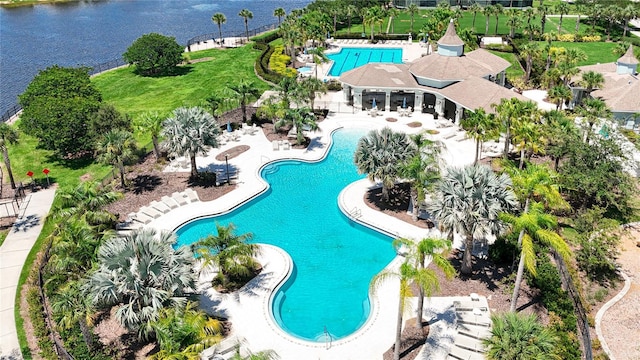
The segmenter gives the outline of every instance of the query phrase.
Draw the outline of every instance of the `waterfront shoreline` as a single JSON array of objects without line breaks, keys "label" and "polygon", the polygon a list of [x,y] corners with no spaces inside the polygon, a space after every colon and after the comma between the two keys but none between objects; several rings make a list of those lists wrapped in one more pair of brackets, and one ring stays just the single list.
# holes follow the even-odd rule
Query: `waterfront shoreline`
[{"label": "waterfront shoreline", "polygon": [[78,2],[81,0],[38,0],[18,1],[14,1],[0,0],[0,6],[10,8],[28,6],[42,5],[49,4],[57,4],[74,2]]}]

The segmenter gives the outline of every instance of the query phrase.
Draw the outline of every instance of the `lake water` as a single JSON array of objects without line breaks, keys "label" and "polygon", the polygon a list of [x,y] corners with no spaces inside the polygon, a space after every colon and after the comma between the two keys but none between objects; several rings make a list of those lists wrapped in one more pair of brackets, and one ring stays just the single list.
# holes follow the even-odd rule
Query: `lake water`
[{"label": "lake water", "polygon": [[225,14],[227,21],[222,27],[223,33],[239,33],[244,31],[244,19],[237,15],[245,7],[255,15],[249,22],[250,29],[278,22],[273,15],[274,8],[282,7],[287,11],[305,7],[311,0],[291,0],[286,2],[269,0],[106,0],[102,1],[83,1],[52,5],[42,5],[13,8],[0,8],[0,115],[17,102],[17,97],[39,71],[51,65],[72,66],[84,65],[91,66],[120,58],[130,44],[141,35],[152,32],[175,37],[180,44],[186,44],[187,40],[201,34],[218,32],[218,27],[210,18],[216,11]]}]

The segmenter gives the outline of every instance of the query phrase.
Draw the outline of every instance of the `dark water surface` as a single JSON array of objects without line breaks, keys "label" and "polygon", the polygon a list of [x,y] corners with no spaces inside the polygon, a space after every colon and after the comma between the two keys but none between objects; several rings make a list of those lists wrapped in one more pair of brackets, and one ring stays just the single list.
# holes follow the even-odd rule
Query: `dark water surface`
[{"label": "dark water surface", "polygon": [[288,12],[293,9],[304,8],[311,0],[293,0],[285,1],[263,0],[105,0],[101,1],[83,1],[61,4],[11,8],[0,8],[0,115],[17,102],[17,97],[40,70],[55,64],[63,66],[95,65],[120,58],[128,46],[141,35],[152,32],[175,37],[180,44],[186,44],[187,40],[201,34],[218,32],[217,26],[210,18],[216,11],[225,14],[227,21],[222,27],[223,32],[244,32],[244,20],[237,15],[244,7],[253,12],[254,18],[249,20],[249,30],[278,21],[273,15],[274,8],[282,7]]}]

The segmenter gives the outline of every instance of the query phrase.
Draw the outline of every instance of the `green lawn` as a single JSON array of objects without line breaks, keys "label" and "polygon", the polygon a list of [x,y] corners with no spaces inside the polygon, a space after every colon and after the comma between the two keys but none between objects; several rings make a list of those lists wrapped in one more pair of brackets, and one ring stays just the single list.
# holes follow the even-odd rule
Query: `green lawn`
[{"label": "green lawn", "polygon": [[10,230],[8,229],[6,230],[0,230],[0,246],[2,246],[2,245],[5,240],[7,235]]},{"label": "green lawn", "polygon": [[[613,51],[617,44],[615,43],[596,42],[590,43],[582,43],[560,42],[552,42],[552,45],[558,47],[563,47],[569,49],[574,48],[583,50],[587,56],[587,60],[579,63],[578,66],[591,65],[599,63],[605,63],[614,62],[620,57],[614,54]],[[540,41],[540,48],[544,47],[545,43]]]},{"label": "green lawn", "polygon": [[253,81],[260,90],[267,90],[270,86],[256,77],[254,70],[254,63],[260,52],[250,45],[239,48],[233,49],[215,49],[189,53],[189,59],[194,60],[202,60],[182,67],[180,75],[160,77],[144,77],[135,74],[132,67],[123,68],[101,74],[93,78],[93,82],[103,95],[103,100],[113,104],[121,111],[135,117],[147,111],[153,110],[168,115],[175,109],[181,106],[203,105],[207,97],[213,93],[224,89],[229,85],[238,83],[242,79]]},{"label": "green lawn", "polygon": [[507,69],[506,74],[508,78],[520,77],[524,75],[524,71],[521,66],[516,57],[515,54],[489,50],[493,54],[502,58],[510,62],[511,63],[511,67]]}]

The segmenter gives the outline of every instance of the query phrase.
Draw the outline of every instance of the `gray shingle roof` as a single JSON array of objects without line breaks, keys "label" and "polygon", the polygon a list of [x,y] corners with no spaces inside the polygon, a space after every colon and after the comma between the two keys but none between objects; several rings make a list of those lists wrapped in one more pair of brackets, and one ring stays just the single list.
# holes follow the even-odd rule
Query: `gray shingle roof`
[{"label": "gray shingle roof", "polygon": [[604,83],[601,89],[593,90],[592,96],[603,99],[609,108],[615,112],[640,112],[640,80],[637,76],[633,76],[629,74],[618,74],[616,71],[616,63],[599,64],[579,67],[582,72],[593,71],[603,74],[604,79]]},{"label": "gray shingle roof", "polygon": [[629,64],[638,64],[640,63],[634,54],[632,45],[630,45],[628,49],[624,55],[616,61],[620,62],[618,63]]},{"label": "gray shingle roof", "polygon": [[464,43],[457,34],[454,25],[452,18],[443,37],[438,40],[438,45],[459,46],[464,45]]},{"label": "gray shingle roof", "polygon": [[483,49],[478,49],[458,57],[453,57],[443,56],[436,53],[422,57],[414,61],[409,67],[409,71],[416,76],[432,79],[443,80],[462,80],[471,76],[482,77],[496,74],[506,69],[510,66],[509,62]]}]

